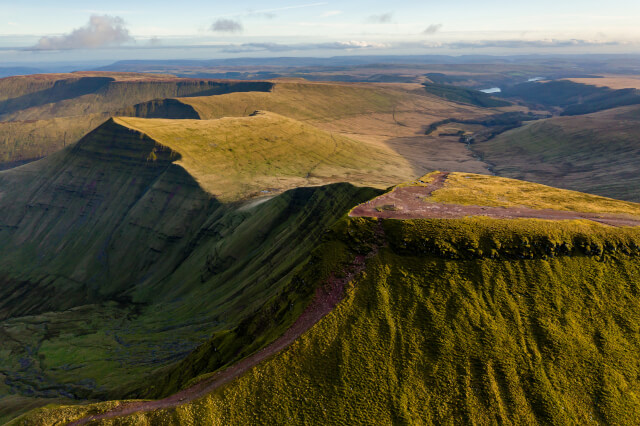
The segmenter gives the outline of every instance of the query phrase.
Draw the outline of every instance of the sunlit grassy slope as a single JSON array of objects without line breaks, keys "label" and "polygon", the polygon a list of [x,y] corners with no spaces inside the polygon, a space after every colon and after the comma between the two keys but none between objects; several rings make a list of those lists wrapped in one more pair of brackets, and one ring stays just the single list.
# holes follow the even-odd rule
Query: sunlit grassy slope
[{"label": "sunlit grassy slope", "polygon": [[[179,96],[212,95],[239,90],[269,90],[273,84],[266,82],[244,82],[185,79],[164,75],[125,73],[84,72],[80,73],[19,76],[0,79],[0,168],[12,166],[17,162],[32,161],[57,151],[65,146],[76,142],[83,136],[113,115],[130,115],[146,117],[199,118],[192,108],[178,102],[156,100]],[[149,102],[145,109],[134,109],[132,105]]]},{"label": "sunlit grassy slope", "polygon": [[213,97],[192,97],[179,100],[194,107],[203,118],[216,118],[226,116],[241,116],[250,114],[255,110],[265,110],[274,112],[300,120],[320,122],[329,122],[361,115],[381,113],[396,113],[400,115],[407,112],[419,112],[435,116],[460,113],[481,114],[478,108],[461,106],[428,94],[418,85],[391,85],[298,82],[285,81],[276,83],[272,91],[262,93],[256,92],[236,93]]},{"label": "sunlit grassy slope", "polygon": [[438,202],[487,206],[510,207],[528,207],[536,209],[547,209],[564,210],[580,212],[619,213],[640,216],[640,204],[612,199],[594,195],[560,189],[539,184],[513,179],[466,173],[450,173],[447,177],[443,188],[433,192],[428,201]]},{"label": "sunlit grassy slope", "polygon": [[[588,422],[630,424],[640,416],[640,370],[638,366],[640,315],[640,228],[618,228],[587,221],[503,220],[486,218],[401,220],[343,218],[332,228],[298,276],[319,286],[332,270],[337,275],[356,254],[369,254],[366,269],[351,282],[343,302],[287,349],[262,363],[235,381],[202,398],[171,409],[136,414],[102,424],[312,424],[329,423],[366,424],[583,424]],[[71,420],[107,409],[113,402],[87,406],[54,406],[27,414],[19,421],[29,423]],[[493,194],[502,197],[498,178],[494,179]],[[456,202],[473,201],[476,195],[460,195]],[[594,209],[602,198],[585,196]],[[547,189],[533,184],[541,193],[542,198],[550,197]],[[491,196],[491,188],[479,181],[482,190]]]},{"label": "sunlit grassy slope", "polygon": [[412,171],[407,161],[391,150],[354,141],[342,136],[322,131],[310,125],[273,113],[262,113],[248,117],[231,117],[214,120],[180,120],[117,118],[116,123],[138,130],[181,155],[178,163],[193,176],[203,188],[224,201],[279,191],[299,186],[325,184],[330,182],[343,181],[381,187],[386,187],[397,181],[410,176]]},{"label": "sunlit grassy slope", "polygon": [[502,176],[527,180],[632,201],[640,201],[640,181],[637,177],[640,158],[640,109],[636,107],[624,107],[582,116],[560,117],[539,121],[505,133],[489,141],[474,145],[473,149],[481,155],[485,161],[493,165],[493,171]]}]

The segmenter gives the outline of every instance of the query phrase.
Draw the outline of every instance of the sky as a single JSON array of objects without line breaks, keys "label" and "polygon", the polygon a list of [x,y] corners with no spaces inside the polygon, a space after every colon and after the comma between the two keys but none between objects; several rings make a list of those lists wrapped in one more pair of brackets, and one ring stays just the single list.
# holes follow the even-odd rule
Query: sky
[{"label": "sky", "polygon": [[526,1],[486,0],[482,2],[467,0],[377,1],[373,0],[313,1],[280,1],[124,0],[99,1],[91,0],[34,0],[28,1],[0,0],[0,64],[129,59],[207,59],[235,57],[372,55],[379,54],[495,54],[499,55],[541,53],[640,53],[640,0]]}]

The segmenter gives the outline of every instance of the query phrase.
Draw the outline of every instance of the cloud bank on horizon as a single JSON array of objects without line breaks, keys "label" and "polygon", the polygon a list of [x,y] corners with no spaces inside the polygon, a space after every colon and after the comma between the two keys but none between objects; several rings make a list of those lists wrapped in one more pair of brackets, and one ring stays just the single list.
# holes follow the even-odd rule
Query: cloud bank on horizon
[{"label": "cloud bank on horizon", "polygon": [[[610,0],[606,7],[592,0],[583,0],[580,12],[569,6],[548,0],[540,0],[539,10],[552,5],[554,12],[536,16],[528,6],[497,7],[507,0],[493,0],[495,8],[488,8],[466,0],[453,0],[447,4],[426,4],[414,0],[392,5],[362,0],[338,3],[331,1],[300,3],[274,1],[267,5],[260,1],[248,0],[241,5],[230,3],[212,5],[201,0],[184,0],[179,9],[146,0],[133,3],[122,0],[111,0],[106,11],[104,1],[85,0],[86,9],[62,6],[48,9],[45,0],[33,0],[34,4],[0,6],[0,55],[18,57],[21,51],[53,60],[55,55],[68,57],[84,55],[93,56],[121,55],[131,57],[137,51],[156,58],[178,56],[186,51],[201,52],[201,56],[275,53],[321,55],[339,51],[379,54],[480,53],[505,54],[559,51],[585,53],[589,48],[599,53],[640,52],[640,28],[635,24],[640,18],[640,4],[626,0]],[[24,16],[30,16],[25,25]]]}]

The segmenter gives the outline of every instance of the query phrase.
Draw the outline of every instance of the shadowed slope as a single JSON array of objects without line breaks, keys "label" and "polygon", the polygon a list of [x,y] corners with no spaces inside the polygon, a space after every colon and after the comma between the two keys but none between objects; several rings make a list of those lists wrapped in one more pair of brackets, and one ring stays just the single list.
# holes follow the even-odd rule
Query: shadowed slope
[{"label": "shadowed slope", "polygon": [[[181,154],[139,132],[110,120],[77,144],[38,162],[0,173],[0,365],[0,418],[5,419],[31,406],[60,398],[78,399],[116,397],[151,386],[140,379],[180,361],[199,344],[214,336],[225,341],[215,361],[188,368],[194,374],[207,373],[276,339],[280,331],[293,321],[308,299],[309,289],[300,288],[281,297],[295,269],[305,261],[326,228],[355,204],[376,195],[376,191],[345,184],[299,189],[249,203],[220,204],[179,164]],[[238,326],[266,304],[282,311],[249,333]],[[181,374],[180,381],[170,378],[158,391],[192,378]],[[159,382],[165,376],[156,372]]]},{"label": "shadowed slope", "polygon": [[[640,323],[638,288],[640,245],[640,227],[617,228],[586,221],[509,220],[485,218],[400,220],[357,218],[345,218],[336,224],[316,252],[316,257],[298,274],[299,280],[313,279],[315,287],[344,274],[350,282],[343,301],[288,348],[259,364],[234,381],[203,396],[195,389],[153,411],[146,411],[144,403],[131,403],[142,410],[119,418],[118,412],[128,412],[112,402],[87,406],[51,407],[29,413],[21,421],[73,421],[114,409],[100,424],[267,424],[343,422],[348,423],[441,423],[572,424],[596,420],[605,423],[632,423],[640,412],[640,405],[634,395],[640,388],[636,357],[640,344],[636,330]],[[472,202],[477,194],[468,192],[457,200]],[[600,199],[585,195],[595,208]],[[360,265],[352,276],[349,265]],[[512,195],[509,202],[520,202]]]},{"label": "shadowed slope", "polygon": [[269,91],[274,84],[267,82],[221,81],[177,78],[172,76],[128,73],[114,73],[86,72],[80,73],[21,76],[0,79],[0,169],[41,158],[77,141],[112,115],[133,115],[143,117],[182,118],[199,119],[198,114],[189,106],[168,98],[183,96],[207,96],[238,91]]}]

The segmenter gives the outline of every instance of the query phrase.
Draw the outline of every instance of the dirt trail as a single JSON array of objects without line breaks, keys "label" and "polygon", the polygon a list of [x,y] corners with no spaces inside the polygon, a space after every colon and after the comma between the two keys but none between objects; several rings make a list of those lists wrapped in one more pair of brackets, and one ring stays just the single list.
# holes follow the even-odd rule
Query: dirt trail
[{"label": "dirt trail", "polygon": [[343,298],[345,286],[365,269],[366,259],[374,255],[378,250],[374,250],[366,257],[361,255],[357,256],[345,272],[344,276],[339,278],[332,274],[325,284],[317,289],[311,303],[294,323],[280,338],[261,350],[207,379],[189,388],[161,400],[133,402],[125,403],[112,410],[102,414],[90,416],[69,423],[69,425],[82,425],[94,421],[123,416],[135,413],[170,408],[185,404],[202,397],[243,374],[256,365],[287,347],[325,316],[332,311]]},{"label": "dirt trail", "polygon": [[552,220],[568,220],[585,219],[613,226],[640,226],[640,218],[622,214],[600,213],[588,213],[547,209],[535,209],[524,207],[497,207],[436,203],[423,200],[430,196],[432,192],[443,187],[448,173],[440,173],[426,186],[420,186],[398,187],[391,191],[356,207],[350,214],[351,217],[368,217],[402,219],[437,218],[453,219],[471,216],[484,216],[501,219],[534,218]]}]

